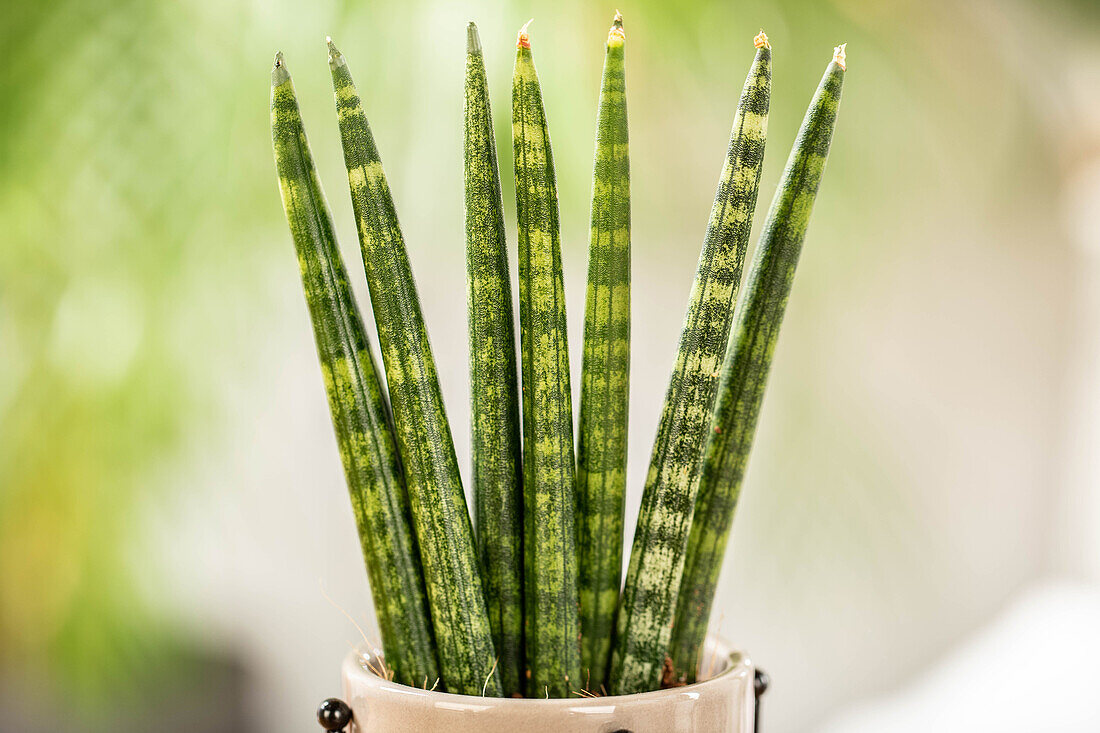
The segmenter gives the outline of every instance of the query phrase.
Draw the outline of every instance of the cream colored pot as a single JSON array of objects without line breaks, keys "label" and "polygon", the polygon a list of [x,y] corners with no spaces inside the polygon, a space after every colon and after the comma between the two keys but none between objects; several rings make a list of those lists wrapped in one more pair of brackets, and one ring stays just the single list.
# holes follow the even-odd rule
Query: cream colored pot
[{"label": "cream colored pot", "polygon": [[343,694],[354,715],[352,730],[361,733],[391,733],[410,731],[421,733],[509,733],[553,731],[559,733],[752,733],[754,710],[754,668],[748,657],[711,638],[702,657],[702,672],[710,674],[706,680],[689,686],[625,696],[544,700],[479,697],[427,691],[386,681],[369,670],[372,660],[368,651],[351,652],[342,666]]}]

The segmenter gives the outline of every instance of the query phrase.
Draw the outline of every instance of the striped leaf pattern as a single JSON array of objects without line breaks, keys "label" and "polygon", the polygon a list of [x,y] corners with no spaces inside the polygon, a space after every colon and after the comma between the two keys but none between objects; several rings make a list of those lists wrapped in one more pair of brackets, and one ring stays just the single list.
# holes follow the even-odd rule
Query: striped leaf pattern
[{"label": "striped leaf pattern", "polygon": [[755,205],[765,144],[770,92],[771,50],[763,37],[745,83],[734,121],[728,152],[714,202],[683,327],[677,360],[671,377],[648,472],[623,595],[617,619],[617,634],[611,670],[611,693],[627,694],[654,689],[659,685],[668,646],[698,485],[700,456],[705,441],[722,357],[726,347],[734,302],[740,278]]},{"label": "striped leaf pattern", "polygon": [[625,501],[630,355],[630,191],[628,133],[625,94],[624,35],[621,15],[617,14],[608,35],[598,113],[592,199],[578,448],[577,505],[579,587],[582,661],[588,690],[598,690],[605,682],[611,651],[611,639],[621,582],[624,505]]},{"label": "striped leaf pattern", "polygon": [[844,75],[844,46],[837,48],[806,114],[773,201],[737,312],[733,331],[723,367],[711,432],[706,446],[700,487],[681,586],[670,653],[676,670],[688,681],[694,681],[700,648],[703,643],[732,520],[750,452],[775,347],[802,246],[831,143]]},{"label": "striped leaf pattern", "polygon": [[482,47],[475,24],[468,24],[465,93],[465,195],[468,309],[471,392],[472,474],[477,535],[488,612],[499,661],[497,670],[505,696],[524,692],[523,589],[522,535],[523,529],[520,429],[515,340],[511,289],[506,248],[502,198]]},{"label": "striped leaf pattern", "polygon": [[292,83],[280,53],[272,73],[271,123],[274,153],[284,207],[294,243],[332,418],[362,547],[386,659],[398,682],[415,686],[437,678],[438,672],[420,561],[412,529],[409,504],[391,426],[389,412],[367,336],[335,238],[331,216],[311,156]]},{"label": "striped leaf pattern", "polygon": [[513,78],[512,123],[518,230],[523,431],[525,542],[525,601],[528,692],[531,696],[565,697],[580,685],[577,567],[574,515],[575,472],[569,366],[556,185],[551,148],[539,85],[525,28],[520,32]]},{"label": "striped leaf pattern", "polygon": [[448,691],[465,694],[501,695],[500,679],[494,674],[495,654],[482,587],[472,529],[432,353],[406,249],[379,155],[344,56],[329,42],[330,61],[343,148],[365,269],[387,378],[399,451],[406,473],[406,481],[426,585],[437,650],[441,682]]}]

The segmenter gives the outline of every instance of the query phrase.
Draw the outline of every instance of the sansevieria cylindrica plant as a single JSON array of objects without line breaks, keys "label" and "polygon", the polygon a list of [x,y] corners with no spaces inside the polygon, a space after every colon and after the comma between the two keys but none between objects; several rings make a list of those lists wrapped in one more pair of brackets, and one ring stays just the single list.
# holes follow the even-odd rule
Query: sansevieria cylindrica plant
[{"label": "sansevieria cylindrica plant", "polygon": [[518,37],[512,89],[512,122],[519,260],[519,292],[524,454],[526,646],[530,696],[566,697],[581,683],[575,515],[575,467],[572,411],[558,204],[553,159],[540,85],[533,61],[530,39],[525,25]]},{"label": "sansevieria cylindrica plant", "polygon": [[282,197],[294,241],[329,404],[371,585],[387,663],[400,682],[414,684],[439,676],[421,566],[411,523],[411,515],[386,400],[365,330],[336,241],[330,212],[314,166],[290,76],[280,54],[272,72],[272,125],[274,149]]},{"label": "sansevieria cylindrica plant", "polygon": [[511,283],[509,275],[501,188],[483,53],[476,25],[468,24],[465,103],[465,177],[467,280],[471,396],[472,474],[479,553],[489,615],[499,661],[498,670],[505,695],[522,694],[526,688],[524,634],[523,493],[518,386]]},{"label": "sansevieria cylindrica plant", "polygon": [[836,50],[804,119],[771,206],[735,317],[735,321],[723,364],[717,400],[702,457],[700,484],[679,592],[669,656],[681,679],[694,680],[736,503],[747,463],[774,351],[806,231],[827,158],[841,95],[845,63],[844,45]]},{"label": "sansevieria cylindrica plant", "polygon": [[344,57],[329,40],[329,59],[334,87],[337,112],[354,213],[385,367],[399,451],[402,459],[436,641],[441,681],[447,690],[466,694],[501,693],[500,678],[492,674],[496,661],[470,519],[428,335],[401,230],[374,139]]},{"label": "sansevieria cylindrica plant", "polygon": [[464,132],[465,232],[471,387],[471,464],[476,533],[467,505],[413,271],[373,134],[345,57],[328,42],[338,125],[385,377],[383,385],[338,247],[290,78],[280,53],[272,71],[272,136],[280,190],[296,252],[333,423],[364,556],[386,663],[382,673],[403,684],[469,695],[549,697],[635,693],[695,681],[721,567],[786,306],[831,142],[846,68],[844,46],[837,46],[790,153],[743,287],[741,283],[763,160],[771,95],[771,43],[761,31],[734,119],[646,477],[625,583],[621,589],[629,400],[631,226],[624,25],[617,13],[607,38],[596,120],[580,405],[574,432],[557,187],[545,108],[526,25],[518,35],[512,89],[512,131],[519,299],[518,354],[504,207],[482,41],[473,22],[467,27]]},{"label": "sansevieria cylindrica plant", "polygon": [[579,428],[577,488],[578,563],[582,664],[588,689],[598,689],[605,684],[615,615],[619,600],[626,484],[627,434],[629,407],[630,325],[630,170],[625,88],[625,35],[621,15],[617,13],[607,39],[598,110],[592,198]]},{"label": "sansevieria cylindrica plant", "polygon": [[617,623],[617,640],[612,663],[611,691],[617,695],[653,690],[659,684],[667,651],[698,483],[698,457],[705,440],[722,356],[725,349],[752,221],[766,140],[771,83],[771,47],[762,32],[755,41],[757,50],[736,111],[728,149],[711,212],[681,334],[679,352],[671,376],[653,450]]}]

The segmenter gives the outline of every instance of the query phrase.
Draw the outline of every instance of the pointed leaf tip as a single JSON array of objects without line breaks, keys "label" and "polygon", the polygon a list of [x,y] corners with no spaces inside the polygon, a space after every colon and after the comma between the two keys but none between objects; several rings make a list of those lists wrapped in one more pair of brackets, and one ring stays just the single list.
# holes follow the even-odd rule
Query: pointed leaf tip
[{"label": "pointed leaf tip", "polygon": [[326,36],[326,42],[329,53],[328,59],[330,66],[334,68],[346,64],[345,60],[341,52],[335,46],[331,36]]},{"label": "pointed leaf tip", "polygon": [[769,40],[762,28],[759,33],[754,38],[754,47],[758,49],[761,48],[771,49]]},{"label": "pointed leaf tip", "polygon": [[277,86],[289,80],[290,75],[286,67],[285,61],[282,52],[277,52],[274,59],[273,67],[271,73],[271,82],[273,86]]},{"label": "pointed leaf tip", "polygon": [[482,51],[482,46],[480,40],[479,33],[476,25],[473,21],[469,21],[467,28],[467,53],[476,53]]},{"label": "pointed leaf tip", "polygon": [[842,70],[846,70],[846,42],[834,48],[834,53],[833,60]]}]

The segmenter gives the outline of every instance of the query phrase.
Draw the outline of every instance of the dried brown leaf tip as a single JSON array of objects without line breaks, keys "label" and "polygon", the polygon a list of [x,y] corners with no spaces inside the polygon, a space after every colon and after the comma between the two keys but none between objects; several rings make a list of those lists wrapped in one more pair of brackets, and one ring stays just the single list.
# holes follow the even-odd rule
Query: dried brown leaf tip
[{"label": "dried brown leaf tip", "polygon": [[609,31],[608,41],[610,42],[616,40],[621,41],[625,40],[625,33],[623,27],[623,15],[617,10],[613,20],[613,23]]},{"label": "dried brown leaf tip", "polygon": [[518,34],[517,45],[518,48],[523,48],[530,49],[531,47],[528,31],[528,28],[533,19],[531,19],[521,28]]},{"label": "dried brown leaf tip", "polygon": [[766,33],[762,29],[754,38],[754,48],[764,48],[771,49],[771,47]]},{"label": "dried brown leaf tip", "polygon": [[846,42],[834,48],[834,55],[833,59],[842,70],[846,70]]}]

